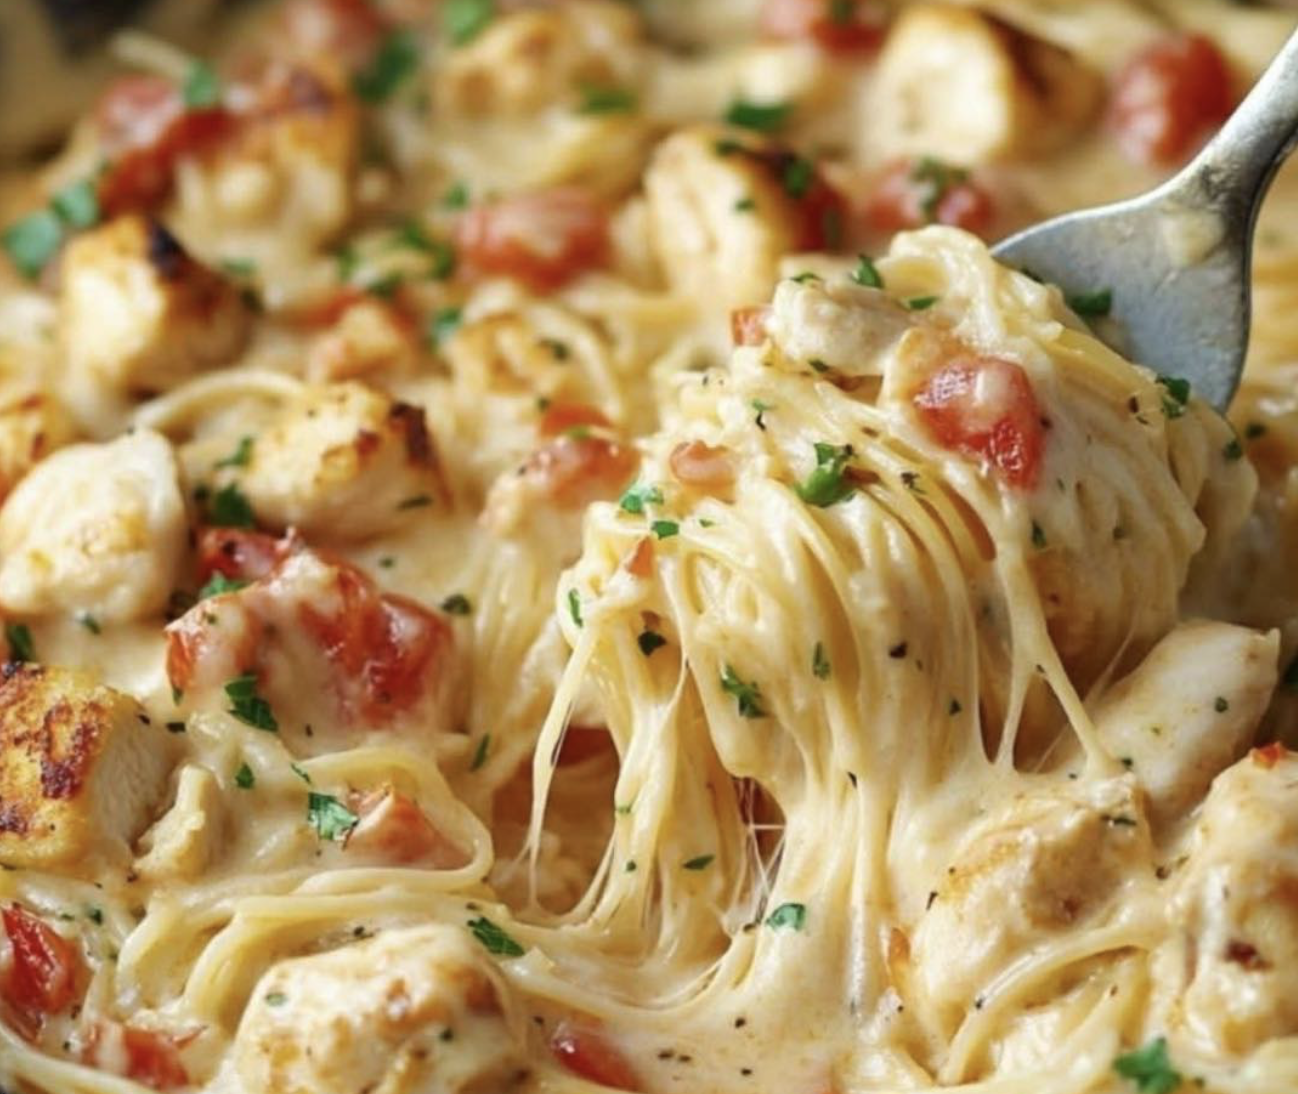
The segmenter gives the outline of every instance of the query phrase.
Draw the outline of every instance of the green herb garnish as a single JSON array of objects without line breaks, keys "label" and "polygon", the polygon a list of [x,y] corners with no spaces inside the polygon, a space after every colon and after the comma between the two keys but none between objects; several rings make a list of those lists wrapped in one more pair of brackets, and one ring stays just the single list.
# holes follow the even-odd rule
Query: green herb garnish
[{"label": "green herb garnish", "polygon": [[784,903],[775,909],[766,919],[766,925],[775,929],[791,929],[800,931],[804,929],[806,920],[806,910],[805,905],[798,903]]},{"label": "green herb garnish", "polygon": [[495,955],[510,957],[519,957],[525,953],[524,948],[507,933],[504,929],[485,917],[479,917],[467,922],[474,936],[489,952]]},{"label": "green herb garnish", "polygon": [[843,500],[854,492],[855,486],[847,479],[846,470],[854,451],[850,445],[837,446],[818,442],[814,446],[817,465],[804,482],[794,488],[804,502],[824,509]]},{"label": "green herb garnish", "polygon": [[359,816],[346,807],[334,796],[311,791],[308,793],[307,822],[317,833],[322,840],[344,842],[359,822]]},{"label": "green herb garnish", "polygon": [[781,128],[788,119],[792,109],[792,104],[787,102],[757,103],[742,99],[737,99],[731,103],[725,114],[724,119],[727,124],[760,132],[771,132]]},{"label": "green herb garnish", "polygon": [[269,704],[257,691],[257,676],[255,672],[247,672],[233,679],[224,685],[224,691],[231,704],[227,712],[240,721],[257,729],[269,732],[277,732],[279,727]]},{"label": "green herb garnish", "polygon": [[736,698],[738,710],[741,716],[752,719],[766,717],[766,712],[761,704],[762,699],[759,685],[755,682],[746,682],[739,676],[731,665],[725,664],[720,680],[722,690]]}]

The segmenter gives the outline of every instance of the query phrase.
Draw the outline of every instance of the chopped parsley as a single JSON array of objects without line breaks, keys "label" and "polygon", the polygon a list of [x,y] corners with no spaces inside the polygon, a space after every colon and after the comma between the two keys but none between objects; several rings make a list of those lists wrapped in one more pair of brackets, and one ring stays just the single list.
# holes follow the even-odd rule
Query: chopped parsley
[{"label": "chopped parsley", "polygon": [[308,791],[307,822],[317,833],[320,838],[327,841],[344,842],[361,819],[332,795]]},{"label": "chopped parsley", "polygon": [[491,734],[486,732],[480,740],[475,750],[470,767],[470,771],[477,771],[483,767],[489,755],[491,740]]},{"label": "chopped parsley", "polygon": [[8,254],[14,266],[29,279],[37,278],[57,250],[63,240],[63,227],[57,215],[49,209],[42,209],[27,216],[11,225],[0,238],[0,243]]},{"label": "chopped parsley", "polygon": [[214,464],[214,468],[237,467],[245,467],[249,465],[252,455],[254,440],[253,436],[242,436],[232,454],[219,460]]},{"label": "chopped parsley", "polygon": [[1225,459],[1229,461],[1234,461],[1243,457],[1243,449],[1238,437],[1232,437],[1222,449],[1222,454]]},{"label": "chopped parsley", "polygon": [[177,734],[186,732],[186,724],[182,721],[169,721],[165,723],[165,727],[169,733]]},{"label": "chopped parsley", "polygon": [[634,92],[624,88],[610,87],[591,84],[583,84],[580,89],[580,101],[577,113],[590,115],[634,112],[637,106],[637,98]]},{"label": "chopped parsley", "polygon": [[214,573],[205,585],[198,591],[197,600],[201,601],[219,595],[236,592],[248,586],[249,582],[245,580],[230,578],[218,571]]},{"label": "chopped parsley", "polygon": [[5,623],[4,634],[9,650],[8,661],[13,662],[34,662],[36,658],[33,640],[29,627],[22,623]]},{"label": "chopped parsley", "polygon": [[1266,425],[1259,422],[1249,422],[1245,428],[1245,438],[1249,440],[1255,440],[1265,435],[1267,431]]},{"label": "chopped parsley", "polygon": [[296,763],[290,763],[290,768],[295,775],[308,785],[312,785],[312,780],[308,772],[302,767]]},{"label": "chopped parsley", "polygon": [[557,361],[564,361],[568,360],[571,354],[571,350],[567,343],[561,340],[553,338],[542,338],[538,340],[538,344],[550,352],[550,353]]},{"label": "chopped parsley", "polygon": [[725,664],[720,680],[723,691],[735,697],[740,715],[752,719],[766,717],[766,712],[762,705],[762,698],[759,685],[755,682],[746,682],[736,672],[730,664]]},{"label": "chopped parsley", "polygon": [[467,185],[462,181],[456,181],[450,186],[441,199],[441,207],[451,210],[461,210],[467,208],[470,202],[470,195]]},{"label": "chopped parsley", "polygon": [[1162,400],[1162,409],[1165,416],[1169,419],[1178,418],[1184,414],[1191,392],[1191,386],[1188,380],[1179,377],[1159,376],[1156,381],[1166,390]]},{"label": "chopped parsley", "polygon": [[638,636],[637,641],[640,650],[645,657],[649,657],[658,649],[667,644],[667,640],[660,634],[650,629],[646,629]]},{"label": "chopped parsley", "polygon": [[[355,74],[352,81],[353,89],[359,98],[370,104],[382,103],[388,100],[405,80],[415,71],[419,63],[419,46],[413,34],[407,29],[397,29],[387,35],[368,64]],[[448,7],[448,11],[455,6],[453,2]]]},{"label": "chopped parsley", "polygon": [[247,279],[253,277],[257,271],[257,266],[254,260],[246,258],[227,258],[220,260],[219,265],[222,271],[231,277],[238,279]]},{"label": "chopped parsley", "polygon": [[790,929],[800,931],[804,929],[806,921],[806,909],[804,904],[791,902],[782,904],[773,911],[766,919],[766,925],[774,929]]},{"label": "chopped parsley", "polygon": [[626,512],[639,515],[644,513],[646,504],[663,504],[663,496],[659,487],[647,484],[635,484],[626,491],[619,500],[619,507]]},{"label": "chopped parsley", "polygon": [[682,865],[684,869],[692,871],[701,871],[711,864],[715,858],[715,854],[705,854],[686,860]]},{"label": "chopped parsley", "polygon": [[873,261],[868,255],[858,254],[858,265],[851,275],[851,279],[858,284],[867,287],[882,289],[884,285],[884,281]]},{"label": "chopped parsley", "polygon": [[1040,525],[1034,519],[1031,526],[1031,542],[1036,549],[1044,549],[1047,545],[1047,539],[1044,531]]},{"label": "chopped parsley", "polygon": [[920,311],[929,309],[940,300],[940,296],[930,295],[911,298],[905,301],[905,305],[909,311]]},{"label": "chopped parsley", "polygon": [[831,665],[827,657],[822,641],[817,641],[813,650],[812,667],[813,675],[817,678],[823,680],[829,678],[831,671]]},{"label": "chopped parsley", "polygon": [[727,124],[760,132],[772,132],[782,127],[791,113],[792,105],[788,102],[757,103],[742,99],[735,99],[725,113],[724,119]]},{"label": "chopped parsley", "polygon": [[756,208],[756,201],[750,196],[746,196],[735,201],[732,209],[736,212],[753,212]]},{"label": "chopped parsley", "polygon": [[822,280],[819,275],[811,271],[804,271],[790,278],[796,283],[803,284],[810,282]]},{"label": "chopped parsley", "polygon": [[525,949],[502,928],[487,918],[482,916],[470,920],[467,924],[476,939],[492,954],[509,957],[519,957],[525,953]]},{"label": "chopped parsley", "polygon": [[1133,1082],[1137,1090],[1145,1094],[1170,1094],[1182,1085],[1182,1076],[1171,1064],[1168,1054],[1166,1038],[1161,1036],[1152,1040],[1142,1047],[1117,1057],[1113,1062],[1114,1071]]},{"label": "chopped parsley", "polygon": [[439,608],[449,614],[462,616],[470,614],[472,610],[472,605],[466,596],[460,592],[447,596],[441,603]]},{"label": "chopped parsley", "polygon": [[104,913],[100,907],[93,905],[87,906],[85,914],[88,919],[98,925],[104,924]]},{"label": "chopped parsley", "polygon": [[948,708],[948,716],[954,716],[960,714],[963,708],[959,700],[953,697],[950,700]]},{"label": "chopped parsley", "polygon": [[398,511],[403,511],[431,506],[433,500],[431,496],[426,494],[422,494],[409,497],[402,500],[398,503],[396,507]]},{"label": "chopped parsley", "polygon": [[764,431],[766,427],[764,418],[764,414],[768,411],[774,409],[774,405],[766,402],[760,399],[752,399],[750,406],[756,411],[755,424]]},{"label": "chopped parsley", "polygon": [[671,538],[679,534],[680,528],[679,523],[671,520],[656,520],[651,523],[651,529],[655,536],[660,540]]},{"label": "chopped parsley", "polygon": [[96,617],[92,614],[86,611],[77,612],[76,618],[77,622],[85,629],[92,634],[97,635],[102,634],[102,628]]},{"label": "chopped parsley", "polygon": [[84,178],[66,186],[54,195],[50,204],[52,209],[65,224],[74,229],[88,228],[97,223],[100,217],[100,211],[95,182],[90,178]]},{"label": "chopped parsley", "polygon": [[236,484],[230,483],[211,495],[208,507],[208,517],[212,524],[222,527],[253,527],[255,523],[255,514],[249,501]]},{"label": "chopped parsley", "polygon": [[257,693],[257,677],[255,672],[247,672],[227,682],[224,687],[224,691],[231,704],[227,712],[237,719],[254,728],[268,732],[276,732],[280,728],[268,702]]},{"label": "chopped parsley", "polygon": [[425,330],[426,337],[430,345],[434,347],[440,347],[450,340],[462,324],[463,316],[463,309],[456,307],[440,308],[429,317]]},{"label": "chopped parsley", "polygon": [[460,46],[468,43],[478,36],[492,21],[496,13],[494,0],[447,0],[443,8],[443,27],[453,45]]},{"label": "chopped parsley", "polygon": [[795,156],[786,163],[781,173],[781,184],[785,192],[796,199],[800,199],[806,195],[815,179],[815,166],[811,161]]},{"label": "chopped parsley", "polygon": [[804,482],[794,488],[804,502],[824,509],[841,501],[854,492],[855,486],[846,478],[846,467],[853,454],[852,446],[848,445],[839,446],[818,442],[814,446],[817,465]]},{"label": "chopped parsley", "polygon": [[1112,290],[1105,288],[1091,292],[1067,295],[1065,299],[1068,305],[1078,316],[1087,317],[1102,317],[1110,314],[1112,303]]},{"label": "chopped parsley", "polygon": [[277,1007],[281,1006],[287,1002],[287,996],[284,992],[274,991],[267,993],[264,997],[264,1001],[268,1006]]},{"label": "chopped parsley", "polygon": [[1218,713],[1224,713],[1229,710],[1229,702],[1225,697],[1218,695],[1214,701],[1214,710]]},{"label": "chopped parsley", "polygon": [[186,108],[192,110],[209,109],[219,105],[222,95],[222,89],[219,77],[211,65],[203,61],[196,61],[189,66],[181,88],[182,99]]},{"label": "chopped parsley", "polygon": [[814,358],[808,362],[810,367],[817,373],[824,373],[830,371],[830,366],[820,359]]},{"label": "chopped parsley", "polygon": [[584,626],[581,605],[581,599],[576,589],[569,589],[567,596],[567,601],[570,615],[575,625],[580,628]]},{"label": "chopped parsley", "polygon": [[244,761],[235,773],[234,780],[237,787],[245,790],[254,788],[255,783],[255,776],[249,765]]},{"label": "chopped parsley", "polygon": [[939,205],[952,186],[966,182],[969,173],[962,168],[951,166],[934,157],[925,156],[917,160],[910,173],[910,180],[917,184],[919,206],[927,224],[937,220]]}]

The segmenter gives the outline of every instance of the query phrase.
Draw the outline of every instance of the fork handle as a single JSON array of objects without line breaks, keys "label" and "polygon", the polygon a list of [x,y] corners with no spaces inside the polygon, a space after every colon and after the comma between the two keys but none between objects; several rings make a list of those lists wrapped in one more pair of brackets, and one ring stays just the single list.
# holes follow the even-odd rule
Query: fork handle
[{"label": "fork handle", "polygon": [[1277,171],[1298,144],[1298,30],[1292,34],[1244,100],[1200,153],[1164,187],[1185,202],[1214,210],[1226,218],[1227,232],[1249,238],[1261,203]]}]

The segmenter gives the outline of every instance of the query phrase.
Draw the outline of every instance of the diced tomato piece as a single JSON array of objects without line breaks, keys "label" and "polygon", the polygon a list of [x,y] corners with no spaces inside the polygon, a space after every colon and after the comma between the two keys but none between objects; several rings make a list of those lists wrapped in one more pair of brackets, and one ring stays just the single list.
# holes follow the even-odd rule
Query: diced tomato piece
[{"label": "diced tomato piece", "polygon": [[611,424],[608,418],[599,410],[586,404],[566,403],[551,403],[542,415],[539,431],[542,436],[554,437],[582,427],[594,427],[609,428]]},{"label": "diced tomato piece", "polygon": [[1122,150],[1134,160],[1151,164],[1173,164],[1185,158],[1210,130],[1217,128],[1229,115],[1234,105],[1231,71],[1222,53],[1210,39],[1200,34],[1180,34],[1158,41],[1140,53],[1122,70],[1115,84],[1110,110],[1110,121]]},{"label": "diced tomato piece", "polygon": [[170,685],[183,693],[200,682],[213,683],[230,679],[250,670],[255,666],[264,629],[262,622],[237,593],[228,593],[209,598],[166,627],[167,641],[165,667]]},{"label": "diced tomato piece", "polygon": [[732,310],[730,318],[732,343],[737,346],[760,346],[767,338],[766,326],[771,310],[769,306],[747,307]]},{"label": "diced tomato piece", "polygon": [[669,465],[675,478],[685,485],[707,491],[725,491],[734,484],[735,471],[730,452],[725,446],[713,447],[701,441],[696,440],[678,444],[670,454]]},{"label": "diced tomato piece", "polygon": [[956,358],[932,374],[912,399],[923,421],[940,444],[970,457],[984,460],[996,468],[1009,485],[1021,489],[1032,489],[1038,479],[1045,446],[1045,424],[1026,372],[1015,363],[998,358],[967,356]]},{"label": "diced tomato piece", "polygon": [[865,208],[866,217],[872,227],[880,232],[893,232],[917,228],[929,223],[938,223],[960,228],[981,235],[987,234],[995,213],[994,203],[987,191],[964,171],[928,158],[898,160],[887,168],[871,193]]},{"label": "diced tomato piece", "polygon": [[78,999],[84,977],[84,965],[75,945],[17,904],[10,904],[0,913],[11,948],[11,961],[0,982],[0,992],[13,1009],[25,1035],[31,1037],[38,1033],[46,1018],[67,1010]]},{"label": "diced tomato piece", "polygon": [[305,630],[317,640],[332,665],[338,670],[340,698],[369,723],[381,723],[412,706],[422,697],[439,661],[448,653],[453,641],[453,630],[443,618],[411,600],[399,596],[380,594],[374,582],[353,566],[338,562],[335,567],[340,607],[325,614],[306,602],[297,609]]},{"label": "diced tomato piece", "polygon": [[411,863],[426,860],[438,868],[461,866],[467,860],[464,852],[437,829],[414,800],[388,785],[353,798],[353,807],[361,818],[348,841],[348,848],[373,852],[394,863]]},{"label": "diced tomato piece", "polygon": [[608,213],[599,201],[584,190],[568,187],[529,193],[473,208],[462,217],[457,230],[457,241],[464,261],[481,274],[512,276],[540,293],[554,290],[578,275],[603,264],[607,256],[609,239]]},{"label": "diced tomato piece", "polygon": [[171,1038],[158,1032],[126,1026],[122,1035],[126,1058],[126,1076],[155,1090],[166,1091],[189,1085],[189,1077],[180,1059],[176,1044]]},{"label": "diced tomato piece", "polygon": [[235,580],[253,581],[267,576],[279,562],[291,552],[294,546],[291,540],[245,529],[209,526],[201,529],[198,536],[199,581],[205,583],[216,573]]},{"label": "diced tomato piece", "polygon": [[233,125],[233,116],[222,107],[187,109],[175,84],[156,76],[130,76],[113,84],[101,101],[98,114],[102,144],[108,164],[98,183],[98,199],[106,214],[114,215],[131,210],[147,210],[166,197],[170,190],[178,161],[188,155],[200,154],[228,135]]},{"label": "diced tomato piece", "polygon": [[1260,766],[1268,769],[1273,768],[1290,754],[1287,749],[1282,743],[1277,741],[1261,747],[1253,749],[1251,753],[1254,762]]},{"label": "diced tomato piece", "polygon": [[365,64],[373,55],[387,27],[381,8],[370,0],[291,0],[284,12],[286,39],[296,49],[307,55],[313,54],[340,60],[346,68],[355,70]]},{"label": "diced tomato piece", "polygon": [[642,1090],[640,1081],[630,1064],[619,1050],[609,1042],[603,1033],[591,1025],[561,1021],[551,1037],[550,1046],[553,1055],[569,1071],[592,1082],[618,1090],[634,1092]]},{"label": "diced tomato piece", "polygon": [[634,576],[641,578],[647,578],[653,575],[654,551],[653,540],[647,536],[640,539],[625,564],[626,570]]},{"label": "diced tomato piece", "polygon": [[761,11],[760,22],[762,31],[770,38],[794,40],[811,40],[823,49],[833,52],[848,52],[873,49],[879,45],[886,31],[887,8],[873,0],[766,0]]},{"label": "diced tomato piece", "polygon": [[549,499],[562,508],[583,508],[592,501],[611,496],[624,487],[634,472],[638,462],[635,452],[611,440],[594,436],[567,436],[560,437],[532,454],[526,467],[526,474],[540,486]]}]

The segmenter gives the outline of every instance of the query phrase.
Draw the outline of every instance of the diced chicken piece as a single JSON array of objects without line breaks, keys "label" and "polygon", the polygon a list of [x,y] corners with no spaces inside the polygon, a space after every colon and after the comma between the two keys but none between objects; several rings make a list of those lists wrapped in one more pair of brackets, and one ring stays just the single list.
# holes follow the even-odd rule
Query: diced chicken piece
[{"label": "diced chicken piece", "polygon": [[1167,1019],[1173,1029],[1180,1025],[1202,1049],[1212,1054],[1246,1054],[1267,1040],[1298,1035],[1298,858],[1298,756],[1274,745],[1246,756],[1215,780],[1199,817],[1171,905],[1171,917],[1181,936],[1160,957],[1157,980],[1166,984]]},{"label": "diced chicken piece", "polygon": [[18,482],[31,468],[48,454],[71,441],[74,435],[74,427],[66,411],[59,402],[45,394],[31,393],[0,406],[0,502],[4,499]]},{"label": "diced chicken piece", "polygon": [[250,1094],[355,1094],[359,1091],[381,1091],[393,1094],[506,1094],[525,1074],[522,1040],[516,1017],[510,1011],[506,985],[483,950],[464,929],[440,924],[385,931],[375,938],[326,953],[278,962],[262,977],[243,1016],[234,1044],[235,1068],[242,1088]]},{"label": "diced chicken piece", "polygon": [[418,347],[411,323],[393,308],[379,300],[370,298],[360,300],[347,307],[336,323],[313,342],[307,358],[307,374],[310,379],[324,382],[355,379],[374,373],[389,374],[409,369],[418,358]]},{"label": "diced chicken piece", "polygon": [[388,784],[355,797],[351,805],[361,820],[348,839],[346,850],[372,856],[383,862],[397,864],[424,864],[437,869],[453,869],[464,865],[469,860],[464,851],[438,829],[414,800]]},{"label": "diced chicken piece", "polygon": [[776,147],[703,126],[677,132],[658,147],[645,176],[653,250],[672,289],[709,305],[725,309],[767,301],[777,280],[779,259],[788,252],[817,248],[833,238],[841,215],[838,199],[820,179],[813,164]]},{"label": "diced chicken piece", "polygon": [[17,615],[85,611],[105,622],[118,622],[161,613],[175,584],[177,570],[186,546],[186,520],[176,461],[170,444],[156,432],[140,430],[107,444],[77,444],[58,451],[35,467],[19,484],[0,510],[0,607]]},{"label": "diced chicken piece", "polygon": [[581,88],[625,89],[634,76],[641,25],[635,12],[624,4],[603,0],[571,0],[558,7],[519,10],[499,16],[469,44],[451,51],[435,70],[434,99],[439,111],[462,116],[531,115],[557,105],[578,102]]},{"label": "diced chicken piece", "polygon": [[1223,623],[1197,622],[1180,626],[1155,646],[1138,668],[1108,691],[1093,712],[1097,731],[1110,752],[1128,766],[1147,795],[1150,818],[1157,825],[1181,817],[1202,799],[1213,779],[1245,751],[1270,700],[1277,678],[1279,633],[1264,634]]},{"label": "diced chicken piece", "polygon": [[235,286],[192,259],[173,236],[158,221],[128,214],[75,237],[67,246],[61,266],[60,312],[65,398],[86,427],[101,434],[114,429],[115,415],[129,398],[167,390],[201,370],[224,364],[242,350],[250,330],[250,314]]},{"label": "diced chicken piece", "polygon": [[202,253],[256,261],[262,270],[290,269],[321,248],[344,226],[352,210],[352,177],[359,145],[359,113],[341,72],[326,64],[272,64],[254,86],[238,89],[253,98],[253,105],[240,116],[238,129],[208,156],[184,160],[177,167],[176,230]]},{"label": "diced chicken piece", "polygon": [[870,131],[866,136],[882,159],[908,155],[931,156],[963,165],[974,165],[1009,156],[1025,156],[1066,142],[1097,114],[1105,91],[1099,76],[1063,51],[970,8],[944,4],[922,4],[905,8],[887,38],[880,56],[876,88],[869,107]]},{"label": "diced chicken piece", "polygon": [[849,376],[882,374],[882,354],[916,323],[916,316],[880,290],[864,287],[844,279],[835,281],[784,279],[778,284],[766,330],[785,356],[803,368],[814,362]]},{"label": "diced chicken piece", "polygon": [[357,382],[309,387],[259,436],[241,484],[260,521],[277,528],[296,527],[309,535],[331,540],[360,540],[392,530],[427,505],[444,504],[446,498],[433,446],[422,409],[389,398]]},{"label": "diced chicken piece", "polygon": [[[168,627],[167,673],[172,686],[187,694],[208,692],[224,700],[223,686],[244,673],[256,673],[258,690],[270,698],[272,708],[292,707],[303,721],[314,723],[313,746],[328,747],[331,726],[343,731],[411,726],[429,734],[449,729],[455,710],[458,668],[452,627],[442,616],[406,598],[384,593],[363,572],[344,562],[328,560],[295,544],[271,571],[242,590],[204,600]],[[235,573],[244,581],[256,575]]]},{"label": "diced chicken piece", "polygon": [[0,676],[0,861],[3,865],[84,871],[97,860],[116,865],[129,858],[129,847],[147,824],[164,789],[169,767],[169,744],[165,730],[152,725],[137,701],[74,671],[11,662]]},{"label": "diced chicken piece", "polygon": [[187,764],[180,770],[174,804],[141,838],[140,847],[143,853],[136,861],[135,870],[140,876],[153,880],[176,879],[193,879],[201,876],[218,853],[224,819],[224,810],[219,783],[207,768],[194,764]]},{"label": "diced chicken piece", "polygon": [[997,974],[1025,951],[1102,914],[1125,879],[1150,875],[1150,837],[1129,776],[1072,795],[1042,793],[1020,797],[1000,816],[981,826],[952,859],[943,883],[915,929],[911,949],[918,986],[942,1016],[955,1021]]}]

